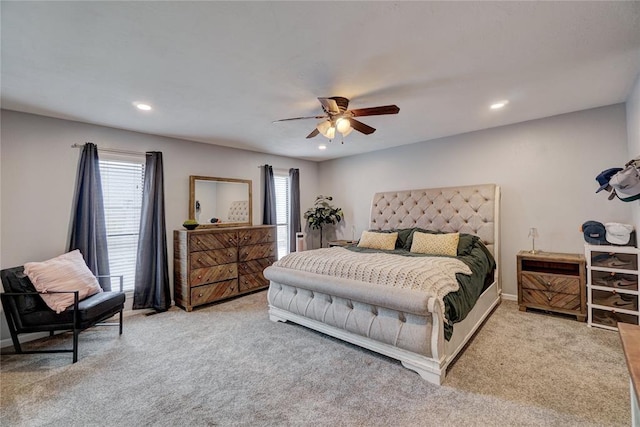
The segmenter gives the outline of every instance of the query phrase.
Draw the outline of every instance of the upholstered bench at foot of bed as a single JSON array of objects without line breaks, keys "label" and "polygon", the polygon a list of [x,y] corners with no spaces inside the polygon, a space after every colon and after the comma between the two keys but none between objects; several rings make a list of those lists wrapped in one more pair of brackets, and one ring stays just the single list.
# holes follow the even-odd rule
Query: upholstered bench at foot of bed
[{"label": "upholstered bench at foot of bed", "polygon": [[333,281],[323,281],[321,276],[311,273],[290,270],[272,266],[263,273],[271,282],[268,293],[269,313],[271,321],[291,321],[401,361],[406,368],[413,370],[432,383],[440,384],[445,375],[444,357],[436,350],[442,347],[443,337],[439,315],[441,308],[436,299],[428,297],[421,292],[374,285],[347,279],[337,279]]},{"label": "upholstered bench at foot of bed", "polygon": [[419,315],[389,309],[361,302],[277,283],[272,283],[268,297],[270,305],[304,317],[384,343],[411,351],[422,355],[431,356],[431,314]]}]

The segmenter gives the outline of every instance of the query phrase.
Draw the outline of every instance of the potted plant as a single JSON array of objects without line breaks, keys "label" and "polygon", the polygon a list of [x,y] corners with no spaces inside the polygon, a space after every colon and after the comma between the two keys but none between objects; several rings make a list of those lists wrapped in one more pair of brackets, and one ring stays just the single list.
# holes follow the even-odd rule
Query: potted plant
[{"label": "potted plant", "polygon": [[193,219],[189,219],[185,221],[184,220],[183,226],[188,230],[193,230],[197,228],[198,226],[199,225],[197,221]]},{"label": "potted plant", "polygon": [[314,207],[310,208],[304,213],[304,217],[307,221],[307,225],[311,228],[320,230],[320,247],[323,247],[323,229],[324,225],[330,224],[334,225],[340,222],[344,216],[341,208],[337,208],[328,203],[334,199],[330,196],[318,195],[314,203]]}]

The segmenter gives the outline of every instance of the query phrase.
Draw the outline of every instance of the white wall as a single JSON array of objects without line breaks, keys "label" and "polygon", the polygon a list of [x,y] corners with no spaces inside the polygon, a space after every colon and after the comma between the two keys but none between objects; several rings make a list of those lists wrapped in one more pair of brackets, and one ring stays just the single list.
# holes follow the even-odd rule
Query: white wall
[{"label": "white wall", "polygon": [[530,227],[537,227],[540,235],[535,247],[545,251],[582,253],[584,241],[578,227],[586,220],[611,221],[628,223],[633,219],[630,206],[618,200],[607,201],[606,193],[594,194],[598,186],[595,178],[602,170],[624,164],[628,157],[625,110],[624,104],[610,106],[480,131],[320,163],[320,193],[334,196],[335,205],[344,209],[346,221],[338,231],[338,237],[351,238],[351,227],[355,224],[358,236],[368,225],[370,204],[373,194],[378,191],[494,183],[502,187],[501,219],[502,245],[501,263],[504,293],[517,294],[516,269],[516,255],[518,251],[531,249],[531,243],[527,236]]},{"label": "white wall", "polygon": [[[628,158],[631,159],[640,156],[640,73],[636,79],[634,86],[629,95],[626,104],[627,133],[628,143]],[[640,201],[631,202],[632,207],[634,222],[637,233],[640,233]]]},{"label": "white wall", "polygon": [[[181,225],[188,217],[189,175],[250,179],[253,185],[253,224],[262,224],[262,169],[258,167],[267,163],[281,169],[300,168],[301,206],[312,205],[317,191],[318,165],[313,162],[151,135],[9,111],[1,110],[1,182],[0,269],[17,266],[29,261],[44,260],[65,252],[67,246],[72,202],[80,149],[70,147],[75,143],[94,142],[100,147],[140,152],[151,151],[163,151],[167,233],[171,278],[173,251],[173,229],[182,229]],[[8,332],[2,315],[2,338],[8,338]]]}]

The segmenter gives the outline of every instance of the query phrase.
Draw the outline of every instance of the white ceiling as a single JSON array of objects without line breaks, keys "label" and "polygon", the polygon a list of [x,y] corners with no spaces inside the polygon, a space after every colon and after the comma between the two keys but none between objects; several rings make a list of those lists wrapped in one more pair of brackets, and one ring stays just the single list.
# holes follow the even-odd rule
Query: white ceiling
[{"label": "white ceiling", "polygon": [[[625,101],[640,68],[640,2],[103,2],[1,2],[1,104],[7,109],[245,149],[314,160],[329,159]],[[304,137],[316,126],[314,119],[272,124],[273,120],[322,113],[316,97],[343,96],[351,99],[351,109],[397,103],[399,115],[365,117],[361,120],[379,130],[368,137],[353,131],[343,142],[333,141],[324,152],[316,147],[327,140],[321,136],[308,140]],[[489,103],[504,99],[511,101],[505,110],[489,111]],[[150,113],[139,112],[131,104],[141,100],[155,107]]]}]

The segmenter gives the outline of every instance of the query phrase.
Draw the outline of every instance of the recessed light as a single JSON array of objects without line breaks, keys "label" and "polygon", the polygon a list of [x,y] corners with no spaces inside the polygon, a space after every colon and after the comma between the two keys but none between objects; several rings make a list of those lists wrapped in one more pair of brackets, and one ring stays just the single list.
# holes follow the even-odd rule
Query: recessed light
[{"label": "recessed light", "polygon": [[149,111],[153,108],[149,105],[144,103],[135,102],[134,105],[139,109],[145,111]]},{"label": "recessed light", "polygon": [[508,102],[507,100],[503,100],[495,103],[490,106],[490,109],[494,110],[503,108],[505,106],[509,103]]},{"label": "recessed light", "polygon": [[328,147],[326,145],[322,144],[318,146],[318,149],[320,150],[324,150]]}]

